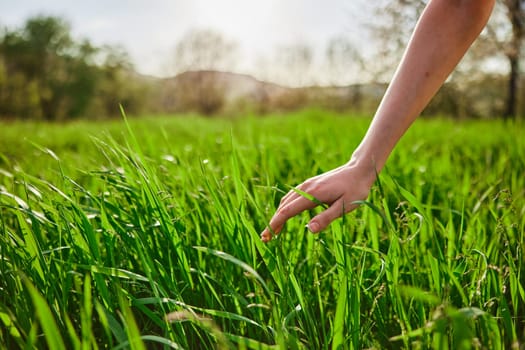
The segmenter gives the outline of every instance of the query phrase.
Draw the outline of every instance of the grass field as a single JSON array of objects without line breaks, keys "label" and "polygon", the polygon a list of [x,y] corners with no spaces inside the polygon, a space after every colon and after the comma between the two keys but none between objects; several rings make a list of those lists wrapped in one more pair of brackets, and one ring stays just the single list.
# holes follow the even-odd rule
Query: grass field
[{"label": "grass field", "polygon": [[165,348],[184,349],[360,349],[364,348],[517,349],[525,345],[525,125],[517,123],[474,121],[418,120],[396,148],[365,204],[318,235],[307,233],[304,227],[312,213],[306,213],[288,222],[283,234],[266,245],[258,239],[287,187],[346,162],[366,130],[369,119],[340,116],[312,110],[291,115],[239,120],[213,120],[196,117],[154,117],[121,121],[56,125],[29,123],[0,124],[0,344],[8,348],[88,349],[92,348],[135,349]]}]

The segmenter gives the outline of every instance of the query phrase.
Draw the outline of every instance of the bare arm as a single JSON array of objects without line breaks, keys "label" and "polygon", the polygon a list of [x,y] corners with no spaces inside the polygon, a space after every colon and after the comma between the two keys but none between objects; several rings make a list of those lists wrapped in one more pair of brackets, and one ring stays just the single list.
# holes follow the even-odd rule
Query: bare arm
[{"label": "bare arm", "polygon": [[433,0],[428,4],[417,25],[401,62],[388,89],[385,94],[367,134],[354,154],[359,159],[365,158],[367,162],[372,163],[380,170],[383,166],[396,143],[429,102],[479,34],[486,23],[493,7],[494,0]]},{"label": "bare arm", "polygon": [[[356,208],[354,201],[365,199],[375,179],[376,173],[382,169],[395,145],[442,85],[486,24],[496,0],[431,0],[420,17],[403,57],[375,115],[367,133],[358,147],[354,152],[349,162],[324,174],[311,178],[296,187],[312,195],[330,207],[312,219],[308,225],[311,232],[319,232],[340,216]],[[313,208],[316,204],[291,190],[282,200],[268,227],[261,233],[262,241],[269,241],[273,233],[278,234],[287,220],[305,210]]]}]

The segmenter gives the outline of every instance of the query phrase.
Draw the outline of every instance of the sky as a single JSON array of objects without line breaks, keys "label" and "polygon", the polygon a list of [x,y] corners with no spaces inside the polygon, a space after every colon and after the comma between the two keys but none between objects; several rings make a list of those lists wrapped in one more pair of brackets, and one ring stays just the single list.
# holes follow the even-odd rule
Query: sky
[{"label": "sky", "polygon": [[[368,35],[365,23],[373,13],[371,2],[364,0],[168,0],[93,0],[89,1],[67,0],[0,0],[0,25],[13,28],[22,26],[28,17],[40,14],[61,16],[69,22],[75,38],[87,38],[96,45],[122,45],[129,54],[138,72],[159,77],[169,75],[169,65],[177,42],[191,29],[212,29],[237,44],[239,56],[232,70],[257,76],[259,62],[271,59],[278,48],[300,43],[310,46],[319,57],[330,37],[345,35],[357,46],[366,46]],[[314,79],[322,80],[322,74]]]}]

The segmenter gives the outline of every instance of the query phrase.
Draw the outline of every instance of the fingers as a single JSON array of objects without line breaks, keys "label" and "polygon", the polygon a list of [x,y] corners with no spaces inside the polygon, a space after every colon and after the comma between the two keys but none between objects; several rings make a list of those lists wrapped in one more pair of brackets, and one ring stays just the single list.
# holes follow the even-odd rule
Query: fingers
[{"label": "fingers", "polygon": [[[262,242],[267,242],[271,240],[273,234],[279,234],[287,220],[305,210],[314,208],[316,204],[309,200],[301,196],[295,198],[297,199],[285,201],[285,205],[281,204],[273,218],[271,220],[269,225],[261,235]],[[328,208],[311,219],[307,226],[310,232],[317,233],[325,229],[335,220],[358,207],[358,205],[353,203],[345,204],[344,198],[339,198]]]},{"label": "fingers", "polygon": [[274,215],[270,221],[269,226],[263,231],[261,235],[261,239],[265,242],[270,241],[272,234],[278,234],[281,230],[287,220],[293,217],[306,210],[316,207],[315,203],[301,196],[293,197],[295,196],[289,196],[287,200],[282,201],[279,207]]},{"label": "fingers", "polygon": [[[261,234],[261,240],[265,243],[266,243],[271,240],[272,236],[272,233],[268,227],[264,229],[264,230]],[[281,231],[283,226],[282,226],[273,230],[274,233],[277,234]]]},{"label": "fingers", "polygon": [[[279,206],[279,208],[286,206],[289,202],[290,203],[299,197],[303,197],[296,192],[297,191],[291,190],[283,197],[282,196]],[[300,190],[302,185],[300,185],[296,187]]]},{"label": "fingers", "polygon": [[[272,237],[272,233],[277,234],[281,231],[286,221],[290,218],[305,210],[314,208],[316,204],[303,197],[299,197],[287,205],[280,207],[272,219],[268,228],[265,229],[261,235],[262,242],[268,242]],[[330,207],[311,219],[307,226],[310,232],[317,233],[327,228],[333,221],[342,216],[347,212],[354,210],[359,205],[355,204],[343,205],[344,201],[345,202],[343,198],[338,198]]]},{"label": "fingers", "polygon": [[318,233],[326,228],[331,223],[338,218],[342,216],[347,212],[351,211],[359,205],[353,204],[343,206],[344,200],[345,199],[341,198],[336,201],[329,208],[312,218],[308,224],[308,229],[313,233]]},{"label": "fingers", "polygon": [[316,198],[321,202],[330,205],[330,207],[316,216],[309,222],[308,227],[311,232],[317,233],[324,229],[332,222],[346,213],[355,209],[359,205],[353,204],[356,200],[366,199],[372,184],[375,179],[375,172],[371,173],[367,167],[362,168],[355,164],[349,163],[325,173],[316,176],[307,180],[288,193],[282,198],[278,208],[271,220],[267,228],[262,232],[261,237],[264,242],[270,241],[272,234],[278,234],[282,229],[287,220],[305,210],[316,207],[317,199],[315,202],[305,198],[302,194],[306,193]]}]

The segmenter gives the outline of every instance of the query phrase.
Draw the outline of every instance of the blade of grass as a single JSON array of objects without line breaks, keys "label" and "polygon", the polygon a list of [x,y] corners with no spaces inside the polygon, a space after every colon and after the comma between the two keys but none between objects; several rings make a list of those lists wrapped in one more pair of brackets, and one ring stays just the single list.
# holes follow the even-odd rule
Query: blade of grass
[{"label": "blade of grass", "polygon": [[48,304],[44,298],[27,278],[23,277],[24,284],[28,291],[36,311],[36,314],[40,322],[48,347],[51,349],[61,350],[66,348],[59,328]]}]

